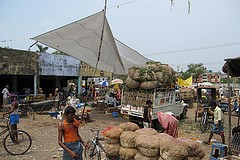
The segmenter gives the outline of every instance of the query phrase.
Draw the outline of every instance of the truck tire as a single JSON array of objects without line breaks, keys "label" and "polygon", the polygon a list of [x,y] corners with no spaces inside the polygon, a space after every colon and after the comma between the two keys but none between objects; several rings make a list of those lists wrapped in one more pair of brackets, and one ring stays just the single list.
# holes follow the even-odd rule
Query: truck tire
[{"label": "truck tire", "polygon": [[154,121],[153,119],[153,124],[152,128],[153,128],[158,131],[163,131],[163,129],[159,121],[157,120],[159,119],[155,119]]},{"label": "truck tire", "polygon": [[180,119],[186,119],[187,117],[187,108],[185,106],[181,114],[180,115]]},{"label": "truck tire", "polygon": [[143,128],[143,119],[138,117],[130,116],[129,117],[129,121],[135,123],[136,124],[141,128]]}]

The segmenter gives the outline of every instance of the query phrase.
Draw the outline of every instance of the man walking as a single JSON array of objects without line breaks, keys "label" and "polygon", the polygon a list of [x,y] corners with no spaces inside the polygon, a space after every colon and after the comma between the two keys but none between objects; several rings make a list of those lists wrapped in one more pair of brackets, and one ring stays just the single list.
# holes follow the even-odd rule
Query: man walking
[{"label": "man walking", "polygon": [[223,120],[224,116],[222,110],[217,106],[217,102],[214,100],[213,99],[210,103],[211,108],[214,110],[214,123],[210,132],[209,138],[207,142],[204,143],[209,144],[210,144],[210,142],[214,134],[214,133],[220,135],[222,140],[222,143],[225,144],[224,127],[223,128],[224,118]]},{"label": "man walking", "polygon": [[8,104],[9,90],[8,92],[9,87],[7,84],[3,90],[2,89],[3,99],[3,105],[7,105]]}]

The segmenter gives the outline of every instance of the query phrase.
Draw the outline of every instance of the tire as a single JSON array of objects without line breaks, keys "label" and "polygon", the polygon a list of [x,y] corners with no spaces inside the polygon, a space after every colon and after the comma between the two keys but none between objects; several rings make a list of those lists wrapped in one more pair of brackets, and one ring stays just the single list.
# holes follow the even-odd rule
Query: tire
[{"label": "tire", "polygon": [[86,147],[84,151],[85,159],[91,160],[92,159],[96,159],[98,156],[98,152],[97,148],[95,144],[92,140],[89,140],[86,144],[89,146],[87,150]]},{"label": "tire", "polygon": [[45,106],[44,104],[41,110],[42,114],[44,111],[50,111],[52,108],[53,107],[49,104],[45,104]]},{"label": "tire", "polygon": [[35,120],[35,114],[32,108],[33,107],[28,107],[27,114],[27,115],[31,120]]},{"label": "tire", "polygon": [[208,117],[205,112],[204,114],[201,118],[200,128],[203,133],[205,133],[208,129],[209,124]]},{"label": "tire", "polygon": [[[27,152],[30,148],[32,144],[32,140],[30,136],[27,132],[21,130],[17,130],[12,133],[9,132],[5,137],[3,141],[4,147],[4,148],[9,154],[16,155],[21,155]],[[18,142],[15,141],[13,137],[13,135],[17,135],[18,138]]]},{"label": "tire", "polygon": [[184,108],[182,113],[180,115],[180,119],[186,119],[187,117],[187,108]]}]

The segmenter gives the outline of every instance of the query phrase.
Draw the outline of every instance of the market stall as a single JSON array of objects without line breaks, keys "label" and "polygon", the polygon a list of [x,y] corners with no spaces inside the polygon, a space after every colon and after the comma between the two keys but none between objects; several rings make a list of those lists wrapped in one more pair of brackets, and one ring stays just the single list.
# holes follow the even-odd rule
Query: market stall
[{"label": "market stall", "polygon": [[[240,77],[240,57],[236,57],[236,58],[225,59],[226,63],[223,65],[222,70],[223,72],[227,73],[228,81],[228,90],[230,91],[230,82],[229,80],[230,76],[233,77]],[[235,139],[240,139],[240,137],[234,137],[240,135],[239,133],[238,135],[236,134],[232,139],[231,134],[232,136],[231,118],[232,111],[231,108],[231,100],[230,93],[229,91],[228,94],[228,99],[229,107],[228,111],[229,119],[229,132],[228,143],[230,147],[229,148],[229,153],[232,153],[232,150],[237,147],[235,146],[238,145],[237,150],[234,150],[234,151],[239,153],[240,151],[239,147],[240,145],[238,140],[237,144],[234,140]],[[239,114],[238,116],[238,127],[239,125]]]}]

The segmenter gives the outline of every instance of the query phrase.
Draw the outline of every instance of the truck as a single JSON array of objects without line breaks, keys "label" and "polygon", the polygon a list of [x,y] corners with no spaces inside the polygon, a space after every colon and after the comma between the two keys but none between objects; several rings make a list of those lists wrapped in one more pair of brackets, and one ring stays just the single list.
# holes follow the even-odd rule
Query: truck
[{"label": "truck", "polygon": [[148,90],[139,90],[135,89],[131,90],[127,90],[122,92],[121,103],[121,107],[120,111],[123,116],[124,117],[128,118],[130,122],[133,122],[137,124],[141,127],[142,127],[144,107],[146,106],[146,101],[150,99],[153,103],[152,116],[153,127],[157,130],[161,130],[161,126],[158,120],[157,113],[158,112],[170,112],[174,114],[178,118],[182,119],[186,118],[188,104],[184,103],[181,99],[179,90],[163,88],[154,88],[156,89]]}]

